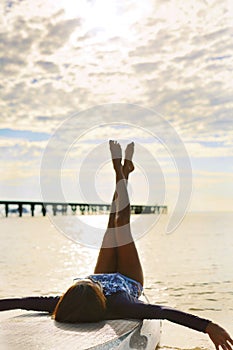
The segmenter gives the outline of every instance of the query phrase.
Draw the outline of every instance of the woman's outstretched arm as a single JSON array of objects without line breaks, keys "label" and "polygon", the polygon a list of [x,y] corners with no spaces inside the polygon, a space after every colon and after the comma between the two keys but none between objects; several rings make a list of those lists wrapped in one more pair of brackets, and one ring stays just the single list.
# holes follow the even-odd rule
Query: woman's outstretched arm
[{"label": "woman's outstretched arm", "polygon": [[53,297],[54,296],[48,297],[38,297],[34,296],[36,297],[13,298],[5,299],[0,299],[0,311],[4,311],[18,309],[28,310],[35,311],[40,311],[52,313],[54,310],[58,302],[60,297],[59,296]]},{"label": "woman's outstretched arm", "polygon": [[232,350],[233,341],[230,336],[223,328],[207,319],[202,318],[189,313],[184,312],[165,306],[149,304],[146,304],[132,297],[126,293],[122,292],[111,296],[108,299],[109,318],[122,318],[145,319],[156,319],[167,320],[175,323],[195,330],[201,332],[208,334],[210,338],[214,344],[217,350],[221,348],[224,350]]}]

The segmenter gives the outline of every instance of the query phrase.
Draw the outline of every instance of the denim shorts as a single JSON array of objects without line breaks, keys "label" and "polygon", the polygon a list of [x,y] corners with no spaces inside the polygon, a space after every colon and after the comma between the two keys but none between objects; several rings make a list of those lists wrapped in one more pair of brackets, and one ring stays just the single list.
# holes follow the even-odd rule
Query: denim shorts
[{"label": "denim shorts", "polygon": [[[102,286],[104,295],[107,296],[120,291],[124,291],[134,297],[139,298],[143,290],[143,289],[142,285],[138,282],[118,272],[116,273],[111,273],[95,274],[87,276],[86,278],[89,278],[95,282],[99,282]],[[81,279],[79,278],[78,278],[74,280]]]}]

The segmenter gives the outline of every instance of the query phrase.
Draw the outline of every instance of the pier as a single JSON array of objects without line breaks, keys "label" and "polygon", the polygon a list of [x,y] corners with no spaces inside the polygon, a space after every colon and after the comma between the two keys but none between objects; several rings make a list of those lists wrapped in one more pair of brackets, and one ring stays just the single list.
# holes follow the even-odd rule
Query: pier
[{"label": "pier", "polygon": [[[95,215],[108,214],[110,210],[110,205],[99,204],[81,203],[77,203],[69,202],[71,203],[52,202],[26,201],[0,201],[0,206],[3,205],[5,209],[5,216],[8,217],[8,215],[14,213],[19,215],[19,217],[22,217],[24,213],[30,212],[24,207],[29,205],[30,209],[31,216],[35,216],[35,209],[39,207],[40,208],[40,212],[44,217],[48,212],[56,216],[58,213],[62,215],[72,214],[75,215]],[[131,214],[167,214],[167,206],[159,205],[131,205]],[[11,207],[14,206],[14,208]]]}]

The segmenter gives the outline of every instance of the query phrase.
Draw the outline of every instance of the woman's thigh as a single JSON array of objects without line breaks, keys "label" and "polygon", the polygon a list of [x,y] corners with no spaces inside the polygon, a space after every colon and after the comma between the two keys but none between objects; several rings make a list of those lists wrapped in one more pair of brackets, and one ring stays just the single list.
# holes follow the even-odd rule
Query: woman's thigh
[{"label": "woman's thigh", "polygon": [[124,245],[118,246],[117,251],[117,271],[126,276],[139,282],[143,287],[143,272],[137,249],[135,245],[134,241]]},{"label": "woman's thigh", "polygon": [[95,265],[94,273],[112,273],[117,272],[117,262],[116,255],[117,253],[116,248],[101,248],[98,256],[96,266]]}]

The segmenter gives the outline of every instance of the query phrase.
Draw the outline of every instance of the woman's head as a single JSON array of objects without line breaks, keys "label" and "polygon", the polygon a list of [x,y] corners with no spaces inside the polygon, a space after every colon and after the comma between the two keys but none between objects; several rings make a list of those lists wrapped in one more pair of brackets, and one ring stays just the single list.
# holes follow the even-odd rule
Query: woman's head
[{"label": "woman's head", "polygon": [[69,288],[60,299],[54,311],[53,316],[54,319],[59,322],[68,322],[72,323],[79,322],[95,322],[99,321],[103,318],[106,306],[106,299],[101,289],[98,285],[94,283],[90,280],[81,280]]}]

